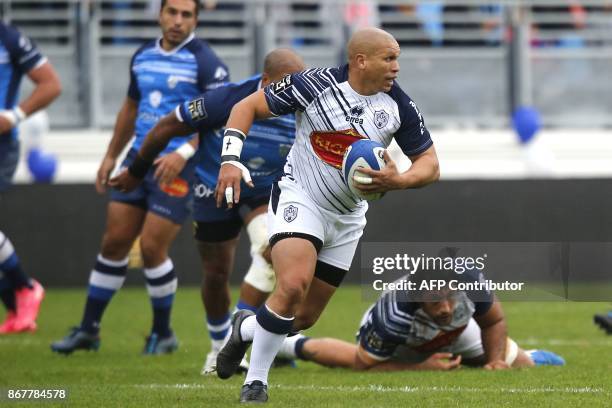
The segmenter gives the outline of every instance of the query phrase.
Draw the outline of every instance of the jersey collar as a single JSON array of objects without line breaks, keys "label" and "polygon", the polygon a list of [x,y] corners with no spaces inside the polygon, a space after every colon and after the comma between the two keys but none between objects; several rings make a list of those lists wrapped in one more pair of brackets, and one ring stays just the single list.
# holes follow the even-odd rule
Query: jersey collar
[{"label": "jersey collar", "polygon": [[161,45],[161,42],[163,37],[159,37],[156,43],[156,47],[157,51],[161,53],[163,55],[169,56],[174,54],[182,48],[188,43],[194,39],[195,35],[193,31],[183,42],[176,47],[172,49],[169,51],[164,50]]}]

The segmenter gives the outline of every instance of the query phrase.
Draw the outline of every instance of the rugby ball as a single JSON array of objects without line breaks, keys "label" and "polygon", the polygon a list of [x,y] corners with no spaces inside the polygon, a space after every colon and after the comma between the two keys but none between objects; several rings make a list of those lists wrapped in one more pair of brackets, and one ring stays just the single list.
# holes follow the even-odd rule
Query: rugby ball
[{"label": "rugby ball", "polygon": [[367,139],[361,139],[351,144],[348,148],[343,157],[342,168],[344,179],[351,192],[360,198],[368,201],[380,199],[385,193],[364,194],[354,186],[355,182],[359,182],[363,184],[367,184],[372,181],[369,176],[361,172],[360,169],[368,169],[379,170],[385,167],[384,155],[385,147],[381,143]]}]

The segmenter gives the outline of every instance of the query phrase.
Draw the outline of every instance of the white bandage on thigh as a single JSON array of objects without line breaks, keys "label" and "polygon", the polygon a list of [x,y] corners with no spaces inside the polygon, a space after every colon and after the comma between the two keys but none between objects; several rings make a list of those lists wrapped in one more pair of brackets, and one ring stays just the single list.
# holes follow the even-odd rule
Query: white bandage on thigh
[{"label": "white bandage on thigh", "polygon": [[246,228],[251,244],[251,252],[252,262],[250,267],[244,278],[244,281],[262,292],[270,293],[274,288],[276,280],[272,266],[265,260],[262,254],[268,244],[267,217],[265,213],[257,215],[253,218]]},{"label": "white bandage on thigh", "polygon": [[519,348],[516,342],[510,338],[508,336],[507,338],[506,347],[505,358],[505,362],[511,367],[518,355]]}]

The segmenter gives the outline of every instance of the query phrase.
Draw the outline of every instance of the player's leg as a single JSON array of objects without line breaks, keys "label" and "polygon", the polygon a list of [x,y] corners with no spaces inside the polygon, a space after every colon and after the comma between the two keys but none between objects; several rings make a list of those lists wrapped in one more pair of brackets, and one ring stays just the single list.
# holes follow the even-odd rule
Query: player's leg
[{"label": "player's leg", "polygon": [[173,263],[168,254],[171,245],[175,239],[182,225],[190,212],[190,204],[193,195],[191,189],[194,179],[194,161],[190,159],[176,178],[170,184],[160,185],[155,178],[153,168],[146,176],[142,186],[146,189],[147,213],[140,238],[140,243],[147,289],[151,302],[153,314],[151,334],[147,339],[143,353],[152,355],[173,352],[178,346],[178,342],[170,326],[171,311],[177,287],[177,277]]},{"label": "player's leg", "polygon": [[277,356],[294,359],[297,358],[301,360],[314,362],[329,367],[355,368],[355,364],[358,347],[356,344],[341,340],[332,338],[311,338],[301,335],[286,338]]},{"label": "player's leg", "polygon": [[[283,239],[273,244],[272,251],[272,258],[277,280],[275,289],[265,304],[258,310],[254,330],[250,364],[241,394],[241,402],[258,401],[267,401],[267,386],[269,370],[275,357],[292,328],[296,312],[304,299],[314,275],[319,244],[311,241],[314,237],[297,238],[293,237]],[[219,353],[218,366],[218,374],[221,367],[219,363],[226,348]]]},{"label": "player's leg", "polygon": [[[7,310],[7,317],[5,321],[0,327],[0,334],[36,330],[36,320],[41,301],[44,295],[44,291],[41,285],[26,274],[22,268],[20,261],[10,240],[4,233],[0,231],[0,297]],[[19,142],[7,135],[7,140],[0,144],[0,194],[10,188],[19,159]]]},{"label": "player's leg", "polygon": [[7,310],[7,317],[4,323],[0,327],[0,334],[15,333],[26,331],[32,331],[36,330],[36,320],[41,301],[44,295],[44,290],[38,282],[28,277],[24,272],[18,257],[12,244],[8,237],[0,230],[0,297]]},{"label": "player's leg", "polygon": [[610,311],[606,314],[602,313],[603,314],[598,314],[594,315],[594,320],[595,324],[596,324],[608,334],[612,334],[612,311]]},{"label": "player's leg", "polygon": [[[230,313],[229,275],[233,266],[238,237],[221,242],[212,242],[198,241],[198,250],[202,264],[203,277],[201,291],[201,296],[206,315],[206,324],[211,343],[211,347],[202,370],[202,375],[215,372],[217,355],[222,346],[230,328]],[[198,233],[205,228],[199,223]]]},{"label": "player's leg", "polygon": [[258,205],[247,213],[243,220],[246,228],[250,243],[251,264],[243,280],[240,290],[240,296],[236,308],[239,310],[247,309],[255,312],[265,301],[274,288],[276,282],[273,268],[271,262],[271,251],[268,241],[267,216],[267,210],[268,196],[255,200]]},{"label": "player's leg", "polygon": [[[51,347],[53,351],[64,353],[70,353],[77,349],[84,348],[84,349],[97,348],[99,344],[98,335],[103,314],[115,293],[122,287],[126,277],[129,251],[134,241],[140,233],[146,212],[142,202],[136,201],[131,202],[111,201],[108,205],[105,231],[102,239],[101,250],[90,273],[89,280],[87,298],[80,326],[72,330],[70,334],[62,340],[52,343]],[[119,198],[118,192],[115,198]],[[113,197],[117,193],[113,192]]]},{"label": "player's leg", "polygon": [[[485,353],[482,344],[480,328],[474,319],[471,318],[466,328],[450,347],[449,351],[457,355],[461,355],[462,359],[461,363],[468,366],[480,367],[486,364]],[[508,336],[506,340],[505,357],[505,361],[511,368],[526,368],[541,365],[564,365],[565,361],[559,356],[552,352],[545,350],[531,350],[527,351],[520,348],[515,341]]]},{"label": "player's leg", "polygon": [[202,268],[202,274],[201,297],[206,316],[206,324],[211,343],[211,348],[207,354],[201,374],[215,373],[217,354],[223,344],[230,327],[230,300],[229,277],[234,265],[234,258],[239,236],[243,223],[236,208],[229,210],[217,208],[211,192],[215,190],[200,179],[194,190],[195,195],[193,216],[194,220],[194,236],[200,257]]},{"label": "player's leg", "polygon": [[141,234],[140,241],[147,290],[151,301],[153,315],[151,332],[144,350],[144,354],[157,354],[175,351],[177,343],[170,326],[171,312],[178,282],[173,263],[167,254],[180,229],[181,225],[152,212],[147,212]]}]

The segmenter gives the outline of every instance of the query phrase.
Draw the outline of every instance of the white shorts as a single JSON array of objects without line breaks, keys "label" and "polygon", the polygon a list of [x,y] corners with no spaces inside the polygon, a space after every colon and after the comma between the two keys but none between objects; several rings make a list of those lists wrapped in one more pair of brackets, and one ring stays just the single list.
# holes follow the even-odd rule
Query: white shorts
[{"label": "white shorts", "polygon": [[349,270],[360,238],[366,225],[365,214],[367,210],[367,205],[356,208],[354,213],[346,214],[340,214],[329,211],[318,206],[297,183],[283,178],[273,186],[272,195],[268,209],[268,233],[270,238],[279,233],[299,233],[314,236],[322,242],[322,247],[318,255],[318,260],[344,270]]}]

